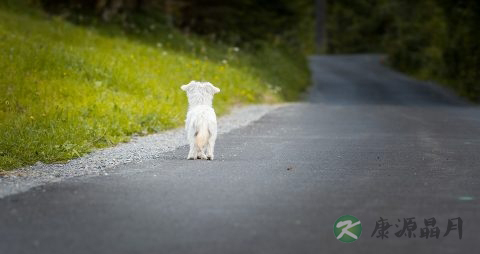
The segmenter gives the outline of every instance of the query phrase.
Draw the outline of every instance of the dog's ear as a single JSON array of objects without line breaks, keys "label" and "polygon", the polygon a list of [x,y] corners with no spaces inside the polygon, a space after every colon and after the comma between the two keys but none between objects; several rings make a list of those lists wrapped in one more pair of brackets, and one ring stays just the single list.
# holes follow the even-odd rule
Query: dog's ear
[{"label": "dog's ear", "polygon": [[215,94],[220,92],[220,89],[216,87],[210,83],[206,82],[208,83],[208,88],[211,94]]},{"label": "dog's ear", "polygon": [[189,84],[185,85],[183,85],[181,86],[181,90],[186,91],[188,90],[189,86]]}]

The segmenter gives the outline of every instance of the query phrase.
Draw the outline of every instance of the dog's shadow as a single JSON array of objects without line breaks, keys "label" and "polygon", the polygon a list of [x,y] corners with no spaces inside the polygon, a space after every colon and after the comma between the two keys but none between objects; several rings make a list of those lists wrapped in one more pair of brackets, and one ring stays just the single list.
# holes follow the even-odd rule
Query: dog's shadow
[{"label": "dog's shadow", "polygon": [[202,159],[204,160],[199,159],[195,160],[189,160],[187,159],[187,155],[189,150],[189,146],[188,145],[184,145],[184,146],[179,147],[172,151],[166,152],[159,155],[156,159],[168,161],[201,161],[210,161],[212,160],[208,160]]},{"label": "dog's shadow", "polygon": [[184,161],[188,162],[197,161],[202,161],[209,162],[222,161],[228,158],[231,160],[230,156],[227,155],[232,152],[234,152],[229,150],[236,150],[234,149],[229,149],[227,148],[229,147],[224,144],[217,144],[217,153],[215,156],[214,160],[207,160],[203,159],[203,160],[199,159],[195,160],[188,160],[187,157],[189,149],[189,145],[184,145],[177,148],[171,151],[165,152],[160,154],[156,157],[154,158],[155,160],[174,161]]}]

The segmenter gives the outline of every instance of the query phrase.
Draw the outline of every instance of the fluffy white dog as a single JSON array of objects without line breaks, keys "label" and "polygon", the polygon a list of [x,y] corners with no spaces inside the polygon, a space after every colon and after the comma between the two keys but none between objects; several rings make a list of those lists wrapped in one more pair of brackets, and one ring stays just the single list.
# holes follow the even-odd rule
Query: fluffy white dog
[{"label": "fluffy white dog", "polygon": [[216,115],[212,106],[213,96],[221,90],[208,82],[203,82],[191,81],[188,85],[181,85],[181,89],[187,93],[189,105],[185,128],[187,133],[187,137],[190,147],[189,153],[187,159],[205,159],[214,160],[214,147],[217,135],[217,126]]}]

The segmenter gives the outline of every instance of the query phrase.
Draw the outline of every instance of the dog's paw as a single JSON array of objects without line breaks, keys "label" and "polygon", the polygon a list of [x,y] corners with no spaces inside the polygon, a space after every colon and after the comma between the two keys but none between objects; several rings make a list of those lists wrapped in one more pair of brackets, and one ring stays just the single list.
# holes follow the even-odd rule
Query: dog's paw
[{"label": "dog's paw", "polygon": [[205,159],[203,160],[207,159],[207,156],[204,154],[200,154],[196,157],[199,159]]},{"label": "dog's paw", "polygon": [[212,155],[208,155],[207,158],[207,160],[213,160],[214,158],[214,156]]},{"label": "dog's paw", "polygon": [[187,159],[188,160],[195,160],[196,158],[192,156],[188,156]]}]

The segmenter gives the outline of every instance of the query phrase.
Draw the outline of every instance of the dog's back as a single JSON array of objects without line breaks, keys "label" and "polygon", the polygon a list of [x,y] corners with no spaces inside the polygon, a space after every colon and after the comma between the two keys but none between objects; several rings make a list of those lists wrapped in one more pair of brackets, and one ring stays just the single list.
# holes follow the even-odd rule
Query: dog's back
[{"label": "dog's back", "polygon": [[204,105],[198,105],[188,111],[187,118],[187,122],[186,129],[188,137],[194,139],[195,148],[199,153],[203,153],[205,147],[212,135],[216,135],[217,122],[216,121],[216,115],[212,107]]}]

